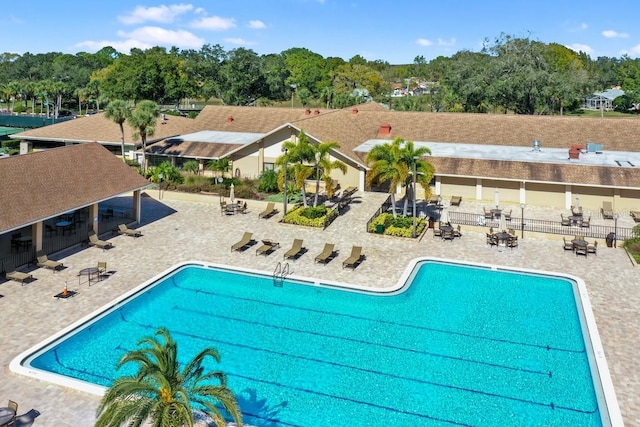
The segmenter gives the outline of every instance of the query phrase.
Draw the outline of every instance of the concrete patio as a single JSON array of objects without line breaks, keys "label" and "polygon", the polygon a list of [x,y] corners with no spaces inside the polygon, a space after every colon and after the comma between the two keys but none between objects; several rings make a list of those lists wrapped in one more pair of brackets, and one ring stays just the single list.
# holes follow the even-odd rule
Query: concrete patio
[{"label": "concrete patio", "polygon": [[[105,251],[95,247],[75,247],[49,257],[64,262],[65,268],[58,272],[42,269],[30,269],[36,280],[22,286],[17,282],[0,282],[0,322],[3,336],[0,345],[0,399],[12,399],[19,403],[19,415],[35,409],[39,414],[32,424],[46,426],[91,426],[95,421],[95,410],[99,401],[97,397],[14,374],[9,369],[9,362],[23,351],[178,262],[198,260],[262,270],[270,274],[296,237],[303,239],[308,252],[298,259],[289,261],[292,274],[379,288],[397,282],[410,260],[420,255],[573,274],[586,282],[625,425],[640,425],[640,371],[637,360],[640,349],[640,297],[639,274],[622,248],[608,248],[601,241],[597,256],[579,257],[564,249],[556,236],[524,235],[517,248],[500,250],[485,243],[485,228],[462,227],[462,238],[447,242],[434,238],[431,230],[415,241],[365,233],[365,223],[388,195],[376,193],[356,193],[354,201],[339,218],[324,231],[280,224],[281,212],[269,219],[257,219],[266,203],[248,200],[248,214],[221,215],[217,196],[163,194],[163,200],[157,200],[157,191],[148,191],[149,197],[143,197],[143,223],[139,227],[143,237],[101,235],[115,246]],[[256,239],[272,239],[282,246],[269,256],[255,256],[255,250],[231,253],[230,246],[238,240],[244,231],[252,231]],[[85,280],[79,284],[77,273],[83,268],[96,266],[98,261],[106,261],[108,270],[113,273],[108,279],[89,285]],[[367,259],[354,270],[340,268],[343,260],[349,255],[352,245],[362,246]],[[313,263],[326,242],[335,244],[339,256],[326,266]],[[548,214],[559,219],[558,212],[527,206],[527,215],[538,218]],[[51,297],[63,289],[65,283],[79,294],[67,300],[58,300]],[[461,209],[481,210],[481,204],[474,205],[463,202]],[[620,226],[633,226],[631,222],[621,222]]]}]

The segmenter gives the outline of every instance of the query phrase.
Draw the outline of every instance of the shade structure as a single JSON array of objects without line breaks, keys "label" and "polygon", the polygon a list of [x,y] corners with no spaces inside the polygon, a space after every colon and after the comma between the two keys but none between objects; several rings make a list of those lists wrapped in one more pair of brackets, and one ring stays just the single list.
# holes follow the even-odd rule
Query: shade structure
[{"label": "shade structure", "polygon": [[496,189],[494,192],[494,204],[497,209],[498,207],[500,202],[500,198],[499,191]]},{"label": "shade structure", "polygon": [[231,183],[230,188],[230,197],[231,203],[234,203],[235,196],[234,192],[235,193],[234,185],[235,184]]}]

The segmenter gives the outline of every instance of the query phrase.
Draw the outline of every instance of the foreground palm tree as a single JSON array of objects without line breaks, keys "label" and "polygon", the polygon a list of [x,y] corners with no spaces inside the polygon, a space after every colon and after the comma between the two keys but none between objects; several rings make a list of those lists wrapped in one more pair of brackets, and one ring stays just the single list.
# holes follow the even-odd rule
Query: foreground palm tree
[{"label": "foreground palm tree", "polygon": [[333,197],[335,189],[333,184],[333,180],[330,174],[333,169],[341,170],[344,175],[347,171],[347,167],[341,160],[331,160],[330,155],[332,150],[339,148],[340,146],[337,142],[327,141],[328,142],[323,142],[315,146],[315,154],[314,167],[316,175],[316,187],[313,206],[316,207],[318,203],[319,187],[321,178],[325,184],[326,191],[329,198]]},{"label": "foreground palm tree", "polygon": [[233,392],[226,386],[226,376],[220,371],[205,372],[202,363],[209,356],[219,363],[220,357],[215,348],[207,348],[202,351],[180,371],[177,356],[177,345],[166,328],[159,328],[153,337],[145,337],[137,343],[143,348],[125,353],[118,364],[118,368],[130,362],[140,365],[136,375],[118,378],[107,391],[101,401],[97,411],[98,418],[95,427],[117,427],[125,425],[129,427],[137,427],[148,421],[152,426],[181,427],[193,427],[193,405],[210,416],[218,427],[226,426],[226,422],[217,404],[221,405],[232,417],[238,426],[242,426],[242,416]]},{"label": "foreground palm tree", "polygon": [[129,124],[134,130],[135,128],[134,139],[140,138],[142,143],[142,171],[147,172],[146,150],[147,136],[154,136],[156,122],[160,112],[160,108],[155,102],[148,100],[143,100],[138,103],[128,118]]}]

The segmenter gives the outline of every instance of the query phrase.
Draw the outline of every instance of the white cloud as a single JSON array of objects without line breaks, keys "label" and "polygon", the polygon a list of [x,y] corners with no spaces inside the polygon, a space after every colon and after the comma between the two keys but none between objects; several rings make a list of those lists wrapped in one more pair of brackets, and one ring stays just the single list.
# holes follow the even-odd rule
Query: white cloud
[{"label": "white cloud", "polygon": [[584,30],[588,29],[588,27],[589,27],[587,23],[581,23],[580,26],[581,29]]},{"label": "white cloud", "polygon": [[456,39],[454,38],[449,39],[451,40],[444,40],[440,38],[438,38],[438,45],[441,46],[445,46],[450,47],[455,45],[456,41]]},{"label": "white cloud", "polygon": [[118,19],[125,24],[138,24],[150,21],[152,22],[169,23],[173,22],[176,16],[181,15],[194,9],[193,5],[189,4],[177,4],[177,5],[150,7],[146,8],[138,5],[130,14],[119,16]]},{"label": "white cloud", "polygon": [[235,19],[231,18],[224,18],[216,16],[211,16],[209,17],[205,17],[191,22],[190,27],[200,29],[218,31],[222,31],[231,29],[236,27]]},{"label": "white cloud", "polygon": [[97,51],[103,48],[108,46],[113,47],[116,51],[124,53],[129,53],[132,48],[137,48],[145,50],[150,48],[154,46],[139,41],[130,39],[130,40],[111,41],[107,40],[97,41],[84,41],[76,44],[75,46],[81,49],[84,49],[88,51]]},{"label": "white cloud", "polygon": [[627,38],[629,37],[628,33],[620,33],[614,30],[604,30],[606,31],[602,31],[602,35],[607,38]]},{"label": "white cloud", "polygon": [[249,23],[249,27],[253,29],[265,29],[266,27],[266,26],[263,21],[257,20],[251,20]]},{"label": "white cloud", "polygon": [[225,38],[224,41],[230,44],[241,46],[248,46],[253,45],[256,43],[248,41],[241,38]]},{"label": "white cloud", "polygon": [[621,55],[628,54],[626,55],[633,56],[640,56],[640,44],[639,44],[635,46],[626,51],[621,52]]},{"label": "white cloud", "polygon": [[430,40],[422,38],[418,38],[416,41],[417,44],[421,46],[426,46],[424,47],[430,46],[433,44]]},{"label": "white cloud", "polygon": [[588,55],[592,55],[594,51],[593,48],[588,45],[584,44],[576,43],[572,43],[574,44],[568,44],[564,46],[576,52],[584,52],[588,54]]},{"label": "white cloud", "polygon": [[181,47],[201,47],[206,41],[190,32],[182,30],[167,30],[160,27],[147,26],[141,27],[129,32],[120,31],[117,33],[119,37],[137,40],[146,44],[166,46],[167,45]]}]

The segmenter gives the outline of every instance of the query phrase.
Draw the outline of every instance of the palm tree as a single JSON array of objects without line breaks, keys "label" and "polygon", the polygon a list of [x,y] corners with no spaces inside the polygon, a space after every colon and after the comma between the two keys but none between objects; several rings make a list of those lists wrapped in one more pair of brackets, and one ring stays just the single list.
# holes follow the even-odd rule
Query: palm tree
[{"label": "palm tree", "polygon": [[333,181],[330,174],[333,169],[338,169],[344,173],[347,171],[347,167],[341,160],[331,160],[330,155],[331,151],[341,146],[336,142],[329,141],[318,144],[315,148],[315,154],[314,158],[315,162],[314,166],[316,173],[316,188],[313,207],[316,207],[318,201],[319,185],[321,178],[324,182],[328,197],[332,197],[334,192]]},{"label": "palm tree", "polygon": [[152,136],[155,131],[156,120],[160,113],[160,108],[155,102],[148,100],[143,100],[138,103],[133,111],[128,118],[130,126],[135,129],[134,139],[140,138],[142,142],[142,170],[145,174],[147,169],[146,154],[146,148],[147,136]]},{"label": "palm tree", "polygon": [[[416,175],[415,179],[416,183],[421,185],[425,191],[425,196],[428,196],[429,190],[429,185],[433,177],[434,169],[429,162],[419,159],[431,154],[429,147],[421,147],[415,148],[413,141],[405,141],[401,138],[397,138],[402,148],[401,157],[400,161],[408,166],[409,173],[404,184],[407,188],[411,187],[411,195],[416,195],[416,188],[413,187],[413,171],[415,162],[415,167]],[[409,197],[405,197],[403,212],[406,217]]]},{"label": "palm tree", "polygon": [[211,170],[216,172],[220,172],[223,178],[225,172],[229,171],[230,166],[230,162],[228,158],[221,158],[219,159],[214,159],[207,162],[206,167],[207,170]]},{"label": "palm tree", "polygon": [[395,200],[395,193],[398,186],[402,185],[406,182],[409,175],[409,168],[407,164],[402,161],[403,156],[401,142],[403,142],[403,138],[395,138],[392,142],[374,146],[367,155],[366,160],[370,170],[366,177],[369,184],[376,182],[379,183],[389,183],[389,191],[391,198],[393,216],[396,217]]},{"label": "palm tree", "polygon": [[130,115],[130,111],[125,101],[121,100],[114,100],[110,102],[105,111],[105,117],[119,125],[121,136],[121,147],[122,159],[126,164],[125,151],[125,146],[124,123],[129,116]]},{"label": "palm tree", "polygon": [[294,167],[296,187],[302,190],[303,207],[307,208],[307,201],[305,184],[305,180],[312,174],[313,170],[309,163],[313,162],[315,157],[315,151],[304,131],[302,129],[297,138],[297,143],[290,141],[286,141],[281,145],[285,153],[276,160],[276,164],[283,166],[282,171],[282,180],[284,183],[284,177],[286,172],[284,167],[290,163],[295,163]]},{"label": "palm tree", "polygon": [[227,387],[225,374],[219,371],[204,372],[203,362],[209,356],[217,362],[221,359],[215,348],[205,348],[180,371],[177,354],[177,345],[166,328],[156,330],[155,337],[145,337],[138,342],[140,349],[131,351],[123,355],[117,366],[119,368],[128,363],[136,363],[140,368],[135,375],[117,378],[106,392],[98,406],[96,427],[140,426],[148,420],[152,426],[193,427],[193,414],[195,405],[212,418],[218,427],[226,426],[226,422],[217,404],[221,405],[233,418],[238,425],[242,426],[242,415],[233,392]]}]

